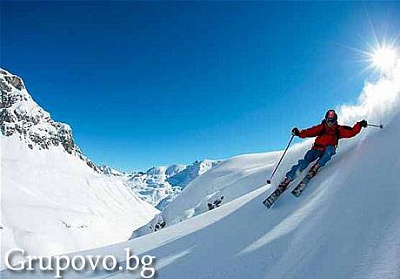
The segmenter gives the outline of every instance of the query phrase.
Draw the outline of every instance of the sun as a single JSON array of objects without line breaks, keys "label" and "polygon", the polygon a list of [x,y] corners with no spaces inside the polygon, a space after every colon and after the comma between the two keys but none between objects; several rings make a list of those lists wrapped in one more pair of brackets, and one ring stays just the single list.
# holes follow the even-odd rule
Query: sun
[{"label": "sun", "polygon": [[392,47],[388,47],[384,46],[376,49],[371,53],[371,58],[372,66],[377,69],[381,71],[387,71],[391,69],[396,65],[396,61],[398,57],[398,55],[396,49]]},{"label": "sun", "polygon": [[399,44],[398,40],[400,37],[393,39],[387,38],[383,38],[379,40],[377,35],[373,33],[373,40],[368,40],[362,37],[361,38],[365,45],[363,49],[358,48],[344,45],[354,52],[355,52],[357,58],[355,61],[363,64],[364,66],[362,70],[356,75],[359,75],[368,72],[373,76],[377,75],[380,77],[390,75],[395,68],[400,64],[400,51]]}]

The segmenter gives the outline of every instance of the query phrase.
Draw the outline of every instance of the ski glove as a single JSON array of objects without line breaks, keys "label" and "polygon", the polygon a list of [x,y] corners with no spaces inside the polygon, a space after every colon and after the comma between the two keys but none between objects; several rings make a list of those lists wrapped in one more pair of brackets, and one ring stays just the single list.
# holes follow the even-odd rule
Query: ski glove
[{"label": "ski glove", "polygon": [[292,129],[292,135],[295,136],[299,136],[300,132],[298,128],[296,127]]},{"label": "ski glove", "polygon": [[363,128],[367,127],[368,124],[366,120],[363,120],[359,122],[362,128],[363,126]]}]

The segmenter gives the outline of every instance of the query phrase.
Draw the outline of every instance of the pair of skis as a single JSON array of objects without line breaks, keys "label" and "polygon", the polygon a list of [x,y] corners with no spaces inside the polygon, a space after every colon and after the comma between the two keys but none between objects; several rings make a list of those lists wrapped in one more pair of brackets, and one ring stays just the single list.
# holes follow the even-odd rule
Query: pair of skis
[{"label": "pair of skis", "polygon": [[[314,177],[316,173],[312,171],[314,167],[313,166],[310,170],[302,180],[291,192],[295,197],[299,197],[304,190],[310,180]],[[288,185],[287,184],[285,188],[281,187],[279,187],[263,201],[263,204],[268,208],[269,208],[273,205],[276,200],[288,187]]]}]

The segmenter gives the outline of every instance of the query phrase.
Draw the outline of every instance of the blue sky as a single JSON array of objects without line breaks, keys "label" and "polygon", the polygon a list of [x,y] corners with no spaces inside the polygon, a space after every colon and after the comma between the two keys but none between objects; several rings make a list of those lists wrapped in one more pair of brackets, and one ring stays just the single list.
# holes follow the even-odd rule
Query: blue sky
[{"label": "blue sky", "polygon": [[353,48],[365,50],[374,39],[374,31],[379,38],[399,36],[400,26],[400,3],[324,2],[263,2],[259,3],[231,2],[98,2],[9,2],[1,1],[1,67],[23,77],[31,96],[58,121],[72,125],[75,139],[85,154],[99,164],[107,164],[122,170],[145,170],[153,166],[180,163],[186,164],[199,159],[222,159],[241,154],[282,149],[286,146],[292,126],[307,127],[320,121],[327,109],[346,103],[354,103],[370,73],[361,71],[368,65],[360,61],[360,56]]}]

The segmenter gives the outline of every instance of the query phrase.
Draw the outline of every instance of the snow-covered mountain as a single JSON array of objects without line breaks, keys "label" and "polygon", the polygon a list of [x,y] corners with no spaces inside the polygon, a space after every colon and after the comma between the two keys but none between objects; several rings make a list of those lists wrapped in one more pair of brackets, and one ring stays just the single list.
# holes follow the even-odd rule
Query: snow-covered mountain
[{"label": "snow-covered mountain", "polygon": [[54,121],[50,116],[50,114],[44,110],[35,102],[27,91],[21,78],[0,68],[0,78],[1,100],[0,107],[1,111],[0,115],[1,131],[2,135],[7,137],[13,135],[19,137],[21,141],[24,141],[30,149],[36,148],[40,150],[45,149],[49,149],[54,146],[62,146],[64,150],[68,153],[78,157],[96,171],[100,171],[93,162],[83,155],[81,151],[74,141],[71,128],[68,124]]},{"label": "snow-covered mountain", "polygon": [[157,209],[162,210],[179,195],[186,186],[198,177],[218,165],[221,161],[203,160],[201,161],[197,161],[190,165],[184,165],[178,164],[167,166],[154,167],[145,172],[136,172],[131,174],[123,173],[106,166],[100,167],[104,174],[117,177],[127,185],[138,197],[155,206]]},{"label": "snow-covered mountain", "polygon": [[120,177],[126,175],[126,173],[117,170],[109,166],[105,165],[101,165],[99,168],[100,172],[104,175],[109,176]]},{"label": "snow-covered mountain", "polygon": [[[167,227],[155,233],[145,235],[120,244],[83,252],[78,255],[113,255],[120,259],[119,265],[124,266],[125,248],[130,247],[138,256],[151,255],[156,257],[155,267],[158,278],[299,278],[374,278],[397,279],[400,273],[400,217],[399,188],[400,153],[396,150],[400,129],[400,60],[391,76],[382,78],[378,83],[367,83],[357,106],[344,106],[339,108],[339,123],[350,124],[364,118],[372,122],[383,122],[385,129],[366,128],[355,138],[341,141],[337,154],[309,184],[301,196],[296,198],[286,191],[269,211],[262,204],[262,200],[273,191],[278,181],[282,179],[286,170],[301,157],[312,144],[312,140],[306,140],[290,148],[271,186],[262,186],[282,153],[251,154],[228,159],[195,180],[164,210]],[[66,278],[140,278],[139,272],[97,270],[93,272],[66,274]],[[224,204],[208,212],[206,202],[221,195],[225,195]],[[27,278],[33,274],[2,272],[3,278],[22,277]],[[55,275],[35,272],[35,276],[42,278],[51,278]]]},{"label": "snow-covered mountain", "polygon": [[[375,278],[398,279],[400,272],[400,189],[399,185],[400,155],[396,148],[400,132],[400,60],[393,72],[374,83],[367,83],[357,105],[338,107],[340,124],[351,124],[364,118],[370,122],[383,123],[384,129],[365,128],[356,138],[341,141],[336,155],[309,184],[301,196],[297,199],[287,191],[280,197],[272,208],[268,210],[262,204],[262,200],[275,189],[276,185],[283,177],[287,169],[301,157],[311,147],[312,139],[304,141],[290,148],[271,186],[264,186],[265,180],[273,169],[282,152],[244,155],[229,159],[195,179],[163,212],[166,224],[164,229],[115,245],[69,255],[112,255],[119,259],[118,265],[125,267],[125,248],[130,248],[137,256],[151,255],[157,257],[154,266],[158,278],[231,278],[249,278],[253,279],[270,278],[284,279],[321,278],[334,279],[341,278],[364,279]],[[95,272],[68,272],[63,278],[140,278],[140,271],[131,272],[122,270],[107,271],[100,269]],[[13,273],[3,270],[1,278],[54,278],[53,272],[43,273]],[[208,212],[206,203],[222,195],[226,198],[221,206]]]},{"label": "snow-covered mountain", "polygon": [[0,70],[1,102],[0,106],[1,150],[1,249],[2,257],[10,248],[19,247],[31,253],[51,255],[85,249],[113,243],[127,239],[133,227],[138,227],[148,222],[158,211],[134,195],[120,180],[100,174],[100,169],[84,156],[74,141],[69,125],[57,122],[33,100],[26,89],[22,79],[4,70]]}]

